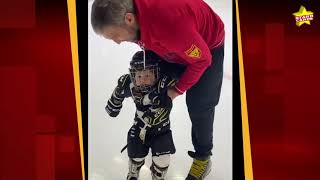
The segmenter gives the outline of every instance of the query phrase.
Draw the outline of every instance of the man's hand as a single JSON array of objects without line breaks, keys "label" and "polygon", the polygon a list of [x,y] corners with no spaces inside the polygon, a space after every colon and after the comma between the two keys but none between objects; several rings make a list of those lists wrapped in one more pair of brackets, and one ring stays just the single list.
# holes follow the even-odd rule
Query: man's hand
[{"label": "man's hand", "polygon": [[172,100],[173,100],[178,96],[180,95],[177,91],[172,88],[169,88],[167,92],[167,94],[171,99]]}]

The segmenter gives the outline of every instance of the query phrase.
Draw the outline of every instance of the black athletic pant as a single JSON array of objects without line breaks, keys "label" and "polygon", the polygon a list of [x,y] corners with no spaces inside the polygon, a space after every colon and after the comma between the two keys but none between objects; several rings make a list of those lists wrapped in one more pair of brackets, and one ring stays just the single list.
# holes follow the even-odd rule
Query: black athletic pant
[{"label": "black athletic pant", "polygon": [[[191,88],[186,92],[186,101],[190,118],[192,123],[192,142],[197,156],[201,157],[211,155],[211,151],[213,147],[213,127],[215,108],[219,101],[220,95],[223,76],[223,69],[224,49],[223,45],[219,47],[211,50],[213,61],[203,74],[197,83]],[[177,77],[181,75],[185,68],[184,66],[170,63],[163,61],[161,64],[161,68],[163,68],[166,73],[172,76]]]}]

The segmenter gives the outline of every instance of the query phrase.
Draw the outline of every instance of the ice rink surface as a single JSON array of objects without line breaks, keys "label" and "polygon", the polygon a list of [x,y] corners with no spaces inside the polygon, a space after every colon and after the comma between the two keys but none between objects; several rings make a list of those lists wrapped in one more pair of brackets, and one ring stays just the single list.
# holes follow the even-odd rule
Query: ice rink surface
[{"label": "ice rink surface", "polygon": [[[128,167],[128,159],[126,150],[121,155],[120,151],[126,143],[126,135],[133,122],[135,107],[132,99],[125,99],[122,110],[118,117],[114,118],[109,117],[104,108],[108,99],[117,83],[117,79],[123,74],[127,73],[129,62],[133,54],[141,48],[132,43],[122,43],[118,45],[113,42],[96,35],[92,30],[90,20],[91,6],[92,2],[88,1],[89,19],[88,25],[89,61],[88,77],[89,112],[88,138],[89,152],[89,180],[125,180]],[[224,76],[220,101],[216,109],[214,129],[213,170],[206,179],[209,180],[232,180],[232,0],[205,0],[222,19],[225,24],[226,38],[225,45]],[[191,139],[191,122],[189,118],[185,101],[185,94],[174,100],[173,108],[171,114],[171,125],[175,144],[177,151],[172,157],[166,180],[184,180],[189,170],[192,160],[187,154],[187,150],[193,150]],[[150,153],[142,169],[140,175],[140,180],[151,180],[149,168],[151,161]]]}]

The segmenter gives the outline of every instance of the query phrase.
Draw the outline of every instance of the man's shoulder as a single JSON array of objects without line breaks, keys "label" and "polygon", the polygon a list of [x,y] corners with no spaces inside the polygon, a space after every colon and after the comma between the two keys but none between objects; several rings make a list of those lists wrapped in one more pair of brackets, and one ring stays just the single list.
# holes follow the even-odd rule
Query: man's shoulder
[{"label": "man's shoulder", "polygon": [[176,9],[182,7],[181,5],[181,1],[165,0],[136,0],[135,2],[136,4],[138,9],[137,10],[140,15],[141,13],[142,18],[146,20],[149,20],[151,24],[154,24],[160,20],[164,19],[169,20],[173,18],[169,18],[174,14],[172,10],[172,9]]}]

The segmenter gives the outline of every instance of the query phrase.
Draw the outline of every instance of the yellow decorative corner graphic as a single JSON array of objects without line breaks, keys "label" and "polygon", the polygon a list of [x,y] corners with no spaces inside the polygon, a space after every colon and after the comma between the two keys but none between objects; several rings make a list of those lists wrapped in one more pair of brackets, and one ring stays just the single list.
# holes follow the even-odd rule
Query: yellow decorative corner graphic
[{"label": "yellow decorative corner graphic", "polygon": [[187,56],[194,58],[200,58],[201,56],[201,52],[200,47],[199,49],[196,45],[192,44],[192,46],[186,51],[185,52]]},{"label": "yellow decorative corner graphic", "polygon": [[309,11],[307,11],[305,7],[301,5],[299,11],[292,14],[295,16],[296,24],[299,28],[302,24],[305,24],[303,23],[310,25],[310,21],[313,20],[313,12]]},{"label": "yellow decorative corner graphic", "polygon": [[85,180],[84,158],[83,137],[82,119],[81,108],[80,84],[79,66],[78,47],[77,23],[76,14],[76,0],[68,0],[67,3],[68,8],[69,30],[70,34],[71,50],[73,69],[74,80],[75,94],[76,105],[77,115],[78,126],[79,144],[80,152],[81,164],[82,176],[82,180]]}]

